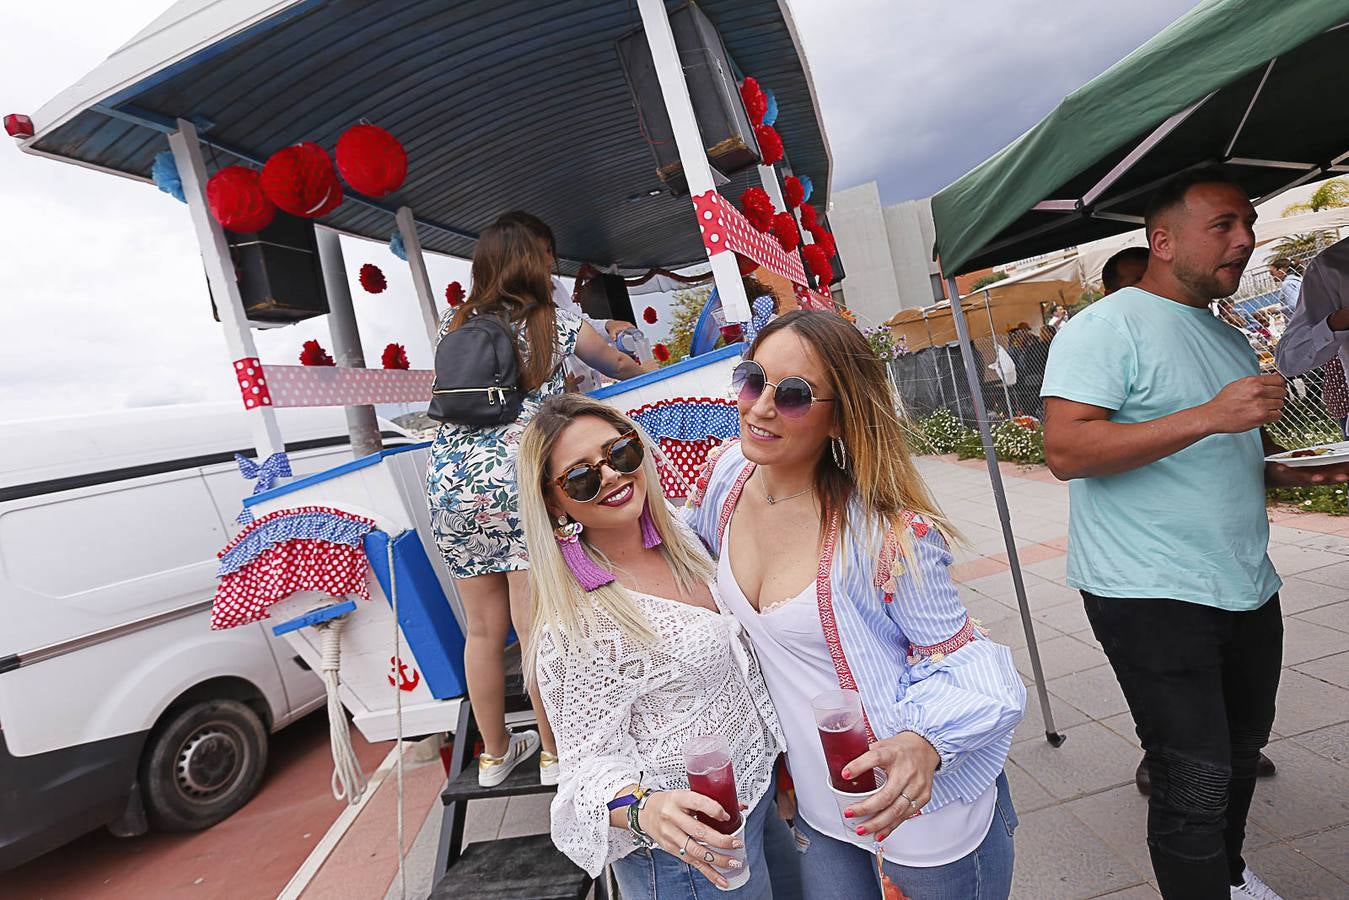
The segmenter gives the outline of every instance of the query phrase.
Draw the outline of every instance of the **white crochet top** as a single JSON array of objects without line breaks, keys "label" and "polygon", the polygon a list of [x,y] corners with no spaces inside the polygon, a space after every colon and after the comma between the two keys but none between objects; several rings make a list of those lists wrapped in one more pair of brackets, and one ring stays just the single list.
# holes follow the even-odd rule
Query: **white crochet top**
[{"label": "white crochet top", "polygon": [[639,782],[645,787],[668,790],[688,788],[682,750],[693,737],[722,733],[730,745],[738,798],[752,808],[768,791],[775,759],[786,746],[757,661],[733,616],[662,598],[632,592],[659,640],[648,644],[621,631],[611,618],[596,612],[594,625],[578,648],[547,628],[539,635],[537,675],[544,705],[558,743],[560,763],[559,789],[551,807],[551,835],[556,846],[594,878],[605,865],[630,853],[639,845],[629,829],[610,827],[607,804],[623,786]]}]

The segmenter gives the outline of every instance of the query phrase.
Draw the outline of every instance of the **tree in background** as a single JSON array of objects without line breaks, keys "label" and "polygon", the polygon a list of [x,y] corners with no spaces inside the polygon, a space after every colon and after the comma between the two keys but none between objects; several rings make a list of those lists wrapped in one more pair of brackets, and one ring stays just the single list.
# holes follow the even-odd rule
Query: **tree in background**
[{"label": "tree in background", "polygon": [[1001,271],[995,271],[976,280],[970,288],[971,292],[980,290],[993,284],[1009,277],[1008,273]]},{"label": "tree in background", "polygon": [[1287,257],[1295,261],[1300,261],[1305,257],[1314,254],[1321,249],[1333,243],[1333,239],[1329,233],[1324,231],[1316,231],[1308,233],[1287,236],[1274,245],[1273,250],[1275,256]]},{"label": "tree in background", "polygon": [[670,353],[669,361],[674,362],[689,356],[694,329],[711,290],[711,286],[701,286],[675,292],[670,309],[670,337],[667,343]]},{"label": "tree in background", "polygon": [[1305,202],[1288,205],[1281,214],[1287,216],[1349,206],[1349,182],[1342,178],[1334,178],[1324,182],[1313,192]]}]

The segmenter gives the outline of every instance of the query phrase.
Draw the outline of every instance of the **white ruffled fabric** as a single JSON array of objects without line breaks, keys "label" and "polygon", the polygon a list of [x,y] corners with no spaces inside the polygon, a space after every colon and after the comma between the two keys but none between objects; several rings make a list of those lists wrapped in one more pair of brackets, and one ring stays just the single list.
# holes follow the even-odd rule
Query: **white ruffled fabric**
[{"label": "white ruffled fabric", "polygon": [[629,829],[610,827],[607,805],[623,786],[639,782],[650,789],[688,789],[682,753],[690,739],[708,734],[724,734],[730,746],[738,798],[752,807],[764,796],[771,781],[773,762],[786,744],[756,660],[733,616],[633,592],[658,639],[648,644],[624,633],[602,613],[577,647],[547,628],[539,636],[537,675],[545,709],[558,741],[560,765],[559,789],[551,807],[551,831],[554,844],[594,878],[605,865],[628,854],[639,845]]}]

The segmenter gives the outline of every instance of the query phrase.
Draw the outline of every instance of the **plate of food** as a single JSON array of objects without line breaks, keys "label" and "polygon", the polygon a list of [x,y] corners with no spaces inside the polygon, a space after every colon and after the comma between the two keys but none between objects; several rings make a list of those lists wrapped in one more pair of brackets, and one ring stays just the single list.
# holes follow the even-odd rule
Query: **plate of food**
[{"label": "plate of food", "polygon": [[1264,461],[1282,464],[1292,467],[1322,466],[1349,462],[1349,441],[1316,445],[1310,447],[1286,451],[1266,457]]}]

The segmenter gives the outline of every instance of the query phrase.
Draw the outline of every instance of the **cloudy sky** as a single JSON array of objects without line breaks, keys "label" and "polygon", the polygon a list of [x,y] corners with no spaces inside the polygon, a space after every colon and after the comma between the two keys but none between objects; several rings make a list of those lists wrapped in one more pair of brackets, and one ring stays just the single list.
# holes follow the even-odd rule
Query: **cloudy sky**
[{"label": "cloudy sky", "polygon": [[[220,328],[211,319],[200,258],[183,206],[142,184],[28,156],[0,142],[0,420],[237,397]],[[875,179],[885,203],[929,195],[996,151],[1044,116],[1063,95],[1092,78],[1195,4],[1190,0],[1078,0],[1072,4],[1038,0],[957,0],[945,3],[886,0],[794,0],[793,9],[805,42],[833,152],[838,189]],[[163,0],[0,4],[0,113],[32,111],[84,74],[169,5]],[[368,260],[381,264],[391,289],[377,298],[354,290],[367,360],[377,366],[381,349],[391,340],[406,343],[413,367],[429,367],[431,358],[404,268],[379,245],[344,241],[349,270]],[[257,335],[263,362],[293,362],[301,342],[314,336],[331,350],[325,319]],[[464,263],[434,258],[430,263],[433,284],[468,278]]]}]

